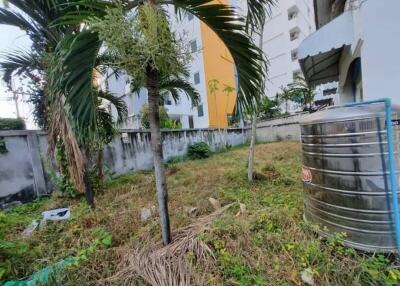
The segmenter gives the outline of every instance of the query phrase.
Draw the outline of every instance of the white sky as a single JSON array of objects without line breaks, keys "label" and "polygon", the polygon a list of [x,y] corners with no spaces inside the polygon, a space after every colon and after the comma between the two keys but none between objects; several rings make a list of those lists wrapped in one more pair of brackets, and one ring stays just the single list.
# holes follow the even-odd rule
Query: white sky
[{"label": "white sky", "polygon": [[[26,36],[24,32],[16,28],[9,26],[4,25],[0,25],[0,59],[2,53],[22,49],[28,50],[30,46],[30,39]],[[16,110],[14,101],[7,101],[6,98],[9,98],[11,95],[7,90],[3,81],[0,79],[0,117],[16,117]],[[33,127],[30,114],[31,107],[22,100],[19,103],[21,116],[28,121],[27,125],[28,129]],[[1,71],[0,76],[2,76]]]}]

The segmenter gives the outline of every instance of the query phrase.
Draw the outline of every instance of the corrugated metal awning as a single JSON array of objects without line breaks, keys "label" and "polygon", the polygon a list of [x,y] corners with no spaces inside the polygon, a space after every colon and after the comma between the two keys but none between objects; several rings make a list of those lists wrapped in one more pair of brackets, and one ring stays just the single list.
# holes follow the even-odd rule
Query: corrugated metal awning
[{"label": "corrugated metal awning", "polygon": [[306,81],[310,84],[314,86],[325,83],[336,81],[338,81],[339,69],[339,62],[343,48],[337,48],[339,49],[334,49],[328,52],[323,53],[313,56],[309,56],[304,59],[300,59],[300,64],[302,68]]},{"label": "corrugated metal awning", "polygon": [[306,80],[309,84],[315,86],[321,84],[338,80],[339,70],[339,61],[344,47],[352,44],[353,40],[353,16],[351,11],[347,11],[305,39],[299,47],[299,62]]}]

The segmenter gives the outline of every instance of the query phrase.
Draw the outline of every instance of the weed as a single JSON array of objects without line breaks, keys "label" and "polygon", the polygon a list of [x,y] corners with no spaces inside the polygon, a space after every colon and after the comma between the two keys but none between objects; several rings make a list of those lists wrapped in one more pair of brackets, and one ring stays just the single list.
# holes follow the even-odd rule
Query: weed
[{"label": "weed", "polygon": [[[246,213],[236,216],[239,207],[234,207],[216,220],[207,232],[202,235],[202,240],[214,250],[215,262],[211,268],[204,269],[199,266],[206,285],[302,285],[301,272],[307,270],[313,277],[316,285],[400,285],[399,260],[391,255],[373,255],[357,252],[343,245],[344,234],[336,234],[328,239],[322,239],[316,233],[318,226],[303,223],[303,196],[301,174],[301,158],[299,144],[291,142],[257,144],[255,171],[264,175],[264,179],[248,184],[246,177],[247,146],[217,153],[208,159],[175,163],[168,165],[168,182],[171,223],[173,229],[190,224],[193,220],[182,211],[184,207],[196,207],[200,217],[213,212],[207,198],[212,197],[218,199],[223,205],[234,202],[246,204]],[[157,217],[142,225],[140,219],[140,209],[157,205],[153,172],[136,172],[114,178],[107,183],[107,190],[96,197],[98,206],[95,212],[89,211],[83,199],[52,198],[21,206],[7,212],[0,212],[0,273],[3,279],[17,279],[26,277],[46,266],[70,256],[81,257],[78,267],[72,267],[66,271],[60,271],[50,285],[85,285],[104,284],[104,279],[114,275],[123,253],[161,238]],[[71,208],[72,218],[66,222],[49,223],[45,229],[35,232],[30,239],[22,239],[20,235],[23,230],[34,219],[39,219],[41,211],[66,205]],[[137,280],[134,285],[143,285],[143,281]]]}]

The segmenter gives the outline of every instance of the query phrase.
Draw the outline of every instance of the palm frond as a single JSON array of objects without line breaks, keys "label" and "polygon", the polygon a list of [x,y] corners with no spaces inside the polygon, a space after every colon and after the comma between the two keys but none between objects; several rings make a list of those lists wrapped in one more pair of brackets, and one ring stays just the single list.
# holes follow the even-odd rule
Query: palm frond
[{"label": "palm frond", "polygon": [[[118,116],[118,122],[121,123],[125,120],[128,114],[128,110],[126,104],[122,99],[115,96],[108,92],[100,91],[98,93],[98,97],[109,101],[112,105],[116,108]],[[112,123],[112,118],[111,121]]]},{"label": "palm frond", "polygon": [[[89,18],[93,17],[97,17],[101,18],[106,14],[107,8],[112,8],[116,6],[112,1],[102,0],[79,0],[75,1],[68,1],[63,5],[67,11],[51,24],[56,27],[61,25],[79,25],[83,23],[86,23]],[[131,6],[131,2],[126,1],[125,4]]]},{"label": "palm frond", "polygon": [[40,69],[40,64],[37,55],[28,51],[20,50],[1,54],[0,65],[0,69],[3,73],[2,79],[6,84],[10,86],[13,76],[19,76],[25,74],[32,78],[35,76],[31,73],[35,70]]},{"label": "palm frond", "polygon": [[37,26],[33,23],[27,20],[27,18],[25,17],[20,13],[4,8],[0,8],[0,24],[12,26],[19,28],[29,34],[35,34],[39,32],[39,30]]},{"label": "palm frond", "polygon": [[247,30],[250,31],[258,31],[265,23],[266,17],[271,14],[271,8],[276,4],[276,0],[247,0],[247,9],[248,9],[247,13],[246,22]]},{"label": "palm frond", "polygon": [[140,80],[132,78],[130,81],[130,92],[135,95],[139,96],[140,94],[141,89],[145,87],[145,83]]},{"label": "palm frond", "polygon": [[200,96],[200,95],[197,90],[193,87],[191,83],[185,79],[180,77],[176,78],[175,77],[173,78],[163,78],[160,82],[160,86],[159,84],[160,91],[166,92],[170,93],[175,102],[179,101],[180,94],[185,94],[187,97],[191,102],[193,106],[197,106],[199,102]]},{"label": "palm frond", "polygon": [[66,95],[66,101],[70,108],[70,112],[76,124],[78,129],[85,130],[96,130],[96,115],[97,95],[93,91],[93,86],[94,70],[101,43],[98,38],[97,34],[84,31],[77,34],[66,37],[60,42],[57,48],[57,57],[61,62],[62,69],[56,69],[56,77],[58,77],[59,85],[62,93]]},{"label": "palm frond", "polygon": [[99,137],[105,145],[111,142],[114,137],[114,136],[117,131],[112,118],[112,115],[103,108],[99,107],[98,107],[97,111],[97,115],[98,121],[97,123],[99,127]]}]

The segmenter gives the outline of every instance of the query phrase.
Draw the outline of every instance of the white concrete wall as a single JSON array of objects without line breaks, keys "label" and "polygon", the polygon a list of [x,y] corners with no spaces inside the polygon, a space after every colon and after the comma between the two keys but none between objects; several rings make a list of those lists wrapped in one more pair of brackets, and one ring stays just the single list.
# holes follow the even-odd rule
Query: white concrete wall
[{"label": "white concrete wall", "polygon": [[307,113],[300,113],[294,115],[286,116],[265,121],[259,122],[257,125],[257,141],[260,142],[290,141],[301,141],[301,132],[299,123],[300,123],[303,117],[307,115]]},{"label": "white concrete wall", "polygon": [[[49,194],[52,190],[52,185],[45,171],[44,163],[47,159],[47,151],[48,147],[46,133],[39,131],[0,131],[0,136],[5,142],[8,152],[0,155],[0,209],[13,202],[26,202],[31,201],[41,195]],[[110,172],[117,175],[126,173],[130,171],[149,169],[153,168],[153,161],[150,143],[150,132],[137,130],[126,130],[127,140],[122,139],[122,132],[108,145],[104,149],[104,164]],[[188,145],[197,142],[206,142],[213,151],[221,150],[227,145],[235,146],[246,143],[249,139],[250,129],[228,129],[227,131],[215,129],[191,129],[189,130],[179,130],[163,131],[163,148],[165,160],[178,156],[186,155]]]},{"label": "white concrete wall", "polygon": [[386,97],[391,97],[394,103],[400,104],[400,95],[398,88],[400,81],[400,39],[399,35],[400,21],[400,0],[369,0],[362,3],[360,10],[360,18],[358,23],[361,27],[362,43],[361,55],[362,67],[364,96],[364,100],[376,99]]},{"label": "white concrete wall", "polygon": [[339,85],[340,99],[341,103],[346,103],[354,101],[353,88],[351,84],[351,74],[350,67],[352,62],[357,58],[361,58],[362,84],[362,88],[363,98],[359,97],[358,91],[356,101],[367,101],[386,97],[390,97],[395,104],[400,104],[400,95],[397,90],[398,84],[400,80],[400,59],[399,55],[400,47],[400,39],[398,35],[400,24],[399,10],[400,12],[400,1],[396,0],[377,0],[353,1],[351,6],[346,7],[352,11],[353,21],[353,30],[354,40],[350,47],[346,47],[343,51],[339,64]]}]

